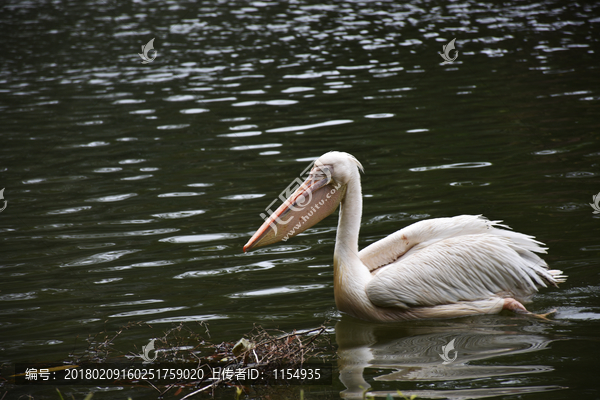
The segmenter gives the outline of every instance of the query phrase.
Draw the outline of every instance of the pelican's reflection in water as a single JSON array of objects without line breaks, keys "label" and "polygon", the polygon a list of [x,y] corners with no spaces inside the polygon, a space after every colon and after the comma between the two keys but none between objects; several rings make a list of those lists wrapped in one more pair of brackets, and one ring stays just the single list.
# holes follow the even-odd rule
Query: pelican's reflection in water
[{"label": "pelican's reflection in water", "polygon": [[[520,374],[526,378],[528,374],[551,371],[552,367],[540,365],[521,365],[522,361],[511,361],[507,356],[543,350],[554,340],[543,333],[546,328],[545,323],[520,318],[509,318],[497,315],[470,317],[444,321],[416,321],[398,324],[379,324],[360,321],[345,315],[336,325],[336,339],[338,346],[340,379],[346,388],[340,395],[345,398],[363,398],[363,394],[367,389],[370,396],[385,397],[389,394],[396,396],[399,388],[405,396],[416,395],[420,398],[479,398],[506,395],[512,395],[561,389],[557,386],[522,386],[524,379],[518,379],[514,386],[499,382],[494,377]],[[443,365],[442,348],[453,340],[457,359],[447,365]],[[372,386],[366,380],[374,380],[373,386],[385,386],[385,390],[369,390]],[[388,384],[393,381],[406,382],[402,386]],[[448,353],[450,360],[455,357],[454,350]],[[479,379],[470,386],[469,379]],[[492,379],[481,381],[481,377]]]}]

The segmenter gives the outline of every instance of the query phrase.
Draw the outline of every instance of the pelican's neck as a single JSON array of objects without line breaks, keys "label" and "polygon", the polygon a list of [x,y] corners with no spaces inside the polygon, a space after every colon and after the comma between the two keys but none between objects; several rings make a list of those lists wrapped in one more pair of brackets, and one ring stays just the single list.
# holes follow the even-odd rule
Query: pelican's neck
[{"label": "pelican's neck", "polygon": [[358,257],[358,242],[362,213],[362,195],[361,190],[360,177],[357,171],[353,178],[348,182],[345,195],[341,202],[340,211],[336,241],[336,253],[341,254],[343,251],[349,257],[352,253]]},{"label": "pelican's neck", "polygon": [[368,319],[373,313],[373,306],[366,295],[365,286],[372,279],[369,270],[359,258],[358,249],[358,241],[362,212],[362,198],[360,180],[360,176],[357,169],[353,178],[348,182],[345,195],[341,202],[340,213],[334,255],[334,292],[336,304],[339,310],[359,318]]}]

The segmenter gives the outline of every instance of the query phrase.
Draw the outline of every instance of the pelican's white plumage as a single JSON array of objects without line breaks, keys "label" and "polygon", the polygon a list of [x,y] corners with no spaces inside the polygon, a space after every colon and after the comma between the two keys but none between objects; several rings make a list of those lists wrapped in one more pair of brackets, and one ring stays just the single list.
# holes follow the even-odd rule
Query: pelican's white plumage
[{"label": "pelican's white plumage", "polygon": [[548,270],[547,264],[535,253],[545,253],[545,249],[533,237],[501,228],[509,228],[496,221],[490,221],[481,216],[464,215],[450,218],[440,218],[421,221],[404,228],[358,252],[358,238],[362,213],[362,198],[360,180],[361,165],[351,154],[340,152],[328,152],[316,161],[309,177],[263,225],[244,247],[245,251],[282,240],[286,240],[312,226],[331,213],[341,204],[334,256],[334,291],[336,303],[339,310],[362,319],[378,321],[393,321],[417,318],[449,317],[485,313],[496,313],[504,309],[527,312],[520,302],[528,302],[539,287],[555,286],[566,279],[559,270]]}]

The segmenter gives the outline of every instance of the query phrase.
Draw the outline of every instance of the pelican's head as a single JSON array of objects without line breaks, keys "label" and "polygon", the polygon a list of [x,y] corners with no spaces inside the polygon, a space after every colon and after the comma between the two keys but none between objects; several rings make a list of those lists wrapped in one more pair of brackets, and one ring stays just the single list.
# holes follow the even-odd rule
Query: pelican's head
[{"label": "pelican's head", "polygon": [[364,169],[358,160],[348,153],[332,151],[323,155],[315,161],[308,177],[264,223],[243,248],[245,252],[256,248],[288,239],[313,226],[335,211],[337,207],[344,197],[347,185],[352,179],[359,179],[359,171]]}]

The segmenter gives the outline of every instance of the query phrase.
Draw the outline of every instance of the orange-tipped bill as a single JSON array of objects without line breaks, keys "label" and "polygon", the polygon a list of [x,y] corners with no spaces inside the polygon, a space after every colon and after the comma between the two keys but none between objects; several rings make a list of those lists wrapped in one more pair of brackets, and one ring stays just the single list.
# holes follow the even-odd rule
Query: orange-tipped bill
[{"label": "orange-tipped bill", "polygon": [[285,241],[311,227],[335,211],[342,198],[345,191],[345,185],[337,184],[327,177],[316,179],[311,175],[276,211],[274,211],[243,248],[244,252],[263,246],[281,241]]}]

